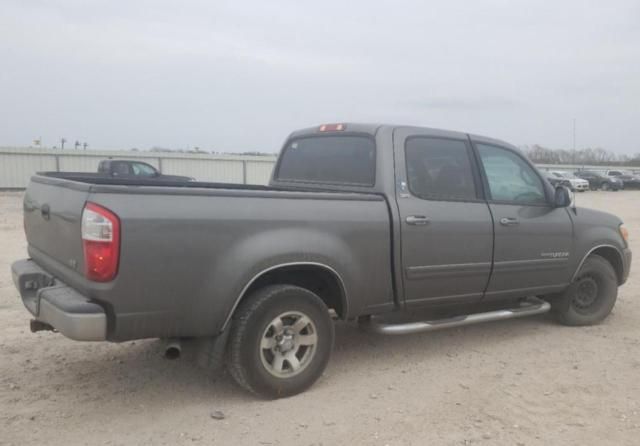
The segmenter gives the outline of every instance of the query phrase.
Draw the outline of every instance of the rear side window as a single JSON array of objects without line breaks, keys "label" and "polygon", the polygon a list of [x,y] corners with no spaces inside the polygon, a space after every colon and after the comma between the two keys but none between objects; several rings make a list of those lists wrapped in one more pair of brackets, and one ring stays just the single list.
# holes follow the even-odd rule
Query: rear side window
[{"label": "rear side window", "polygon": [[319,136],[300,138],[289,141],[281,156],[276,176],[277,180],[315,183],[356,185],[361,186],[373,186],[375,182],[375,144],[372,138],[358,135],[336,136]]},{"label": "rear side window", "polygon": [[409,190],[417,197],[426,199],[455,200],[471,200],[476,199],[476,192],[468,148],[464,141],[422,137],[415,137],[407,140],[405,146],[405,154],[407,169]]}]

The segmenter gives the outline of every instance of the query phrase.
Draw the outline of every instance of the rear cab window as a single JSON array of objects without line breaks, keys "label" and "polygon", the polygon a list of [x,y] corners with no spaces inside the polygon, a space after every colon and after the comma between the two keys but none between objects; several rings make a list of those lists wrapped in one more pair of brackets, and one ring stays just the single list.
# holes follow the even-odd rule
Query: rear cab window
[{"label": "rear cab window", "polygon": [[276,181],[311,183],[334,185],[350,185],[371,187],[375,185],[376,149],[373,137],[366,135],[316,135],[296,138],[288,141],[282,152],[275,176]]}]

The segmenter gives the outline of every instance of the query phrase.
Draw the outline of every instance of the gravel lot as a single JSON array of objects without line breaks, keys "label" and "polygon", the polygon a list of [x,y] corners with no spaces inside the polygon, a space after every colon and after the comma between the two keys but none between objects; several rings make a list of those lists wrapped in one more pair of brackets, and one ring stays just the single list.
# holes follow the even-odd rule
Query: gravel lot
[{"label": "gravel lot", "polygon": [[[21,193],[0,193],[0,444],[94,445],[98,444],[317,445],[361,444],[372,445],[447,445],[480,444],[531,445],[544,444],[583,445],[640,445],[640,262],[633,265],[629,282],[621,289],[615,311],[602,325],[584,328],[563,328],[545,316],[402,337],[368,336],[349,324],[338,325],[335,351],[325,375],[310,391],[292,398],[270,402],[255,399],[235,386],[228,375],[208,376],[187,360],[168,361],[161,358],[161,343],[152,340],[119,344],[74,342],[54,333],[29,333],[29,315],[20,302],[10,276],[10,262],[26,256],[21,214]],[[640,191],[590,192],[577,195],[578,204],[617,213],[627,223],[635,252],[640,254]],[[221,420],[210,417],[215,410],[226,416]]]}]

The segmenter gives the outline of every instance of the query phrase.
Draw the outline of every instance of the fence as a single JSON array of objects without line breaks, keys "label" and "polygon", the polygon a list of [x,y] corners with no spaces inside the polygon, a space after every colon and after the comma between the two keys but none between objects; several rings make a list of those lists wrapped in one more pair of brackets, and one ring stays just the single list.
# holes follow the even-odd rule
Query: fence
[{"label": "fence", "polygon": [[180,153],[91,150],[86,151],[70,150],[11,148],[0,148],[0,188],[9,189],[25,188],[32,174],[41,171],[55,171],[96,172],[100,161],[108,158],[137,160],[149,163],[163,173],[190,176],[202,181],[255,184],[267,184],[275,161],[275,156],[245,156]]}]

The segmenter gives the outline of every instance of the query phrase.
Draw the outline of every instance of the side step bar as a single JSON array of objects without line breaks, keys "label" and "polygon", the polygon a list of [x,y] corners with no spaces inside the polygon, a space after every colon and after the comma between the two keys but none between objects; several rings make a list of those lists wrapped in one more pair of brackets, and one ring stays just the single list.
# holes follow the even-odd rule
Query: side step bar
[{"label": "side step bar", "polygon": [[517,307],[486,312],[458,316],[444,319],[425,321],[404,323],[388,324],[378,320],[374,317],[368,322],[364,324],[365,328],[379,334],[392,335],[399,335],[423,332],[463,326],[485,322],[524,317],[548,312],[551,307],[549,303],[536,297],[529,297],[519,302]]}]

